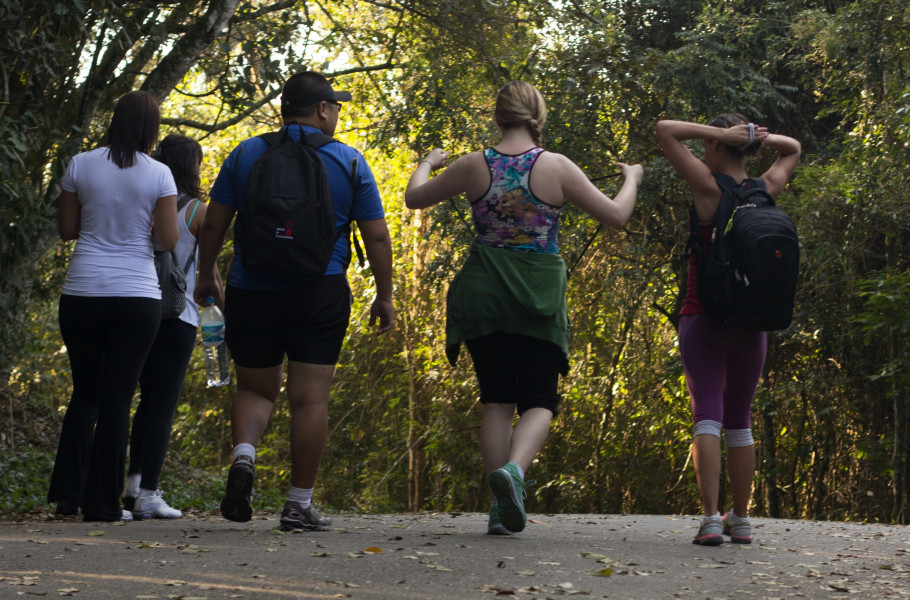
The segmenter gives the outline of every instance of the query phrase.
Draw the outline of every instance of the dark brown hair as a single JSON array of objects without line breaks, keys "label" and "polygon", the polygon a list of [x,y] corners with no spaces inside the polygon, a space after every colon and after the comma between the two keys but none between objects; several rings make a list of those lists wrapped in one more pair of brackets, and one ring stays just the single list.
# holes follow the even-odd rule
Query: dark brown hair
[{"label": "dark brown hair", "polygon": [[547,111],[545,102],[539,91],[532,85],[526,82],[514,79],[501,88],[497,96],[494,117],[498,126],[505,129],[523,126],[527,127],[535,144],[539,146],[541,142],[542,129],[546,121]]},{"label": "dark brown hair", "polygon": [[106,142],[109,148],[111,160],[120,168],[127,168],[133,166],[136,152],[148,153],[155,145],[159,134],[160,118],[158,103],[152,95],[141,91],[133,91],[126,94],[118,100],[106,136]]},{"label": "dark brown hair", "polygon": [[153,154],[156,159],[169,167],[174,178],[178,191],[186,194],[194,198],[200,198],[202,194],[200,172],[200,167],[203,157],[203,152],[199,143],[193,139],[179,134],[170,134],[163,139]]},{"label": "dark brown hair", "polygon": [[[708,125],[721,128],[728,128],[742,124],[749,124],[750,122],[746,117],[738,113],[724,113],[714,118]],[[756,141],[744,148],[737,148],[723,144],[726,151],[733,156],[755,155],[761,147],[761,141]]]}]

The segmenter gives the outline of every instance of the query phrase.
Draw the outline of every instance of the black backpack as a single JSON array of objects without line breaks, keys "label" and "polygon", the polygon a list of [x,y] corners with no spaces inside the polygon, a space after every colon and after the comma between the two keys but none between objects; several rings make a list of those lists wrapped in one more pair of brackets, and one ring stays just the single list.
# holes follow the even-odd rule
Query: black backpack
[{"label": "black backpack", "polygon": [[324,275],[334,247],[340,236],[350,231],[350,221],[340,230],[336,230],[334,208],[326,169],[316,149],[336,140],[322,133],[308,133],[295,142],[286,129],[258,136],[270,146],[253,164],[249,173],[242,207],[235,224],[235,235],[242,247],[241,258],[244,268],[256,272],[302,276]]},{"label": "black backpack", "polygon": [[751,330],[770,331],[785,329],[791,324],[799,266],[799,240],[794,223],[777,205],[761,178],[747,179],[739,184],[730,176],[713,173],[723,192],[713,220],[711,236],[707,248],[699,235],[699,224],[693,206],[690,210],[690,246],[696,258],[699,301],[711,317],[729,325]]}]

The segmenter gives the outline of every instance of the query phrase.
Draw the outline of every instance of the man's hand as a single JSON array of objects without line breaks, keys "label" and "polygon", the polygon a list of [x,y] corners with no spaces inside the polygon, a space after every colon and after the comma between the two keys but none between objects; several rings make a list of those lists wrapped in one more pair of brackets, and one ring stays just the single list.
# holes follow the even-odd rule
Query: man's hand
[{"label": "man's hand", "polygon": [[370,314],[370,326],[374,326],[378,320],[378,324],[377,335],[381,335],[393,328],[395,316],[395,310],[392,301],[388,300],[383,300],[376,298],[371,305]]}]

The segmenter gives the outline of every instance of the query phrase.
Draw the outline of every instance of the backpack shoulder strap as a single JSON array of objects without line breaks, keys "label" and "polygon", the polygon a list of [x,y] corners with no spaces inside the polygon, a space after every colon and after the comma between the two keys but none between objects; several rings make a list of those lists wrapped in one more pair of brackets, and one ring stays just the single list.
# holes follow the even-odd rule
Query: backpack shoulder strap
[{"label": "backpack shoulder strap", "polygon": [[776,200],[767,190],[767,186],[763,179],[759,178],[751,178],[743,181],[741,188],[737,192],[737,197],[740,204],[747,202],[756,202],[756,200],[762,203],[772,206],[776,206]]},{"label": "backpack shoulder strap", "polygon": [[712,175],[722,191],[722,194],[715,213],[713,222],[716,230],[723,233],[726,229],[726,225],[738,204],[738,196],[737,192],[740,186],[733,177],[725,174],[717,173],[712,172]]},{"label": "backpack shoulder strap", "polygon": [[[357,235],[353,227],[354,222],[352,217],[355,188],[355,183],[357,171],[357,158],[351,160],[348,179],[351,187],[351,205],[347,222],[344,227],[339,233],[343,236],[348,230],[351,234],[353,243],[361,269],[365,264],[364,254]],[[330,143],[339,142],[336,139],[321,132],[314,132],[306,134],[306,140],[309,145],[317,149]]]},{"label": "backpack shoulder strap", "polygon": [[257,136],[266,143],[270,147],[276,144],[281,141],[286,134],[286,130],[282,131],[264,133]]},{"label": "backpack shoulder strap", "polygon": [[736,187],[739,185],[734,178],[730,176],[725,174],[712,172],[711,174],[723,192],[727,192],[728,190]]},{"label": "backpack shoulder strap", "polygon": [[319,148],[329,143],[336,142],[338,141],[336,139],[321,132],[314,132],[308,133],[305,136],[307,144],[315,148]]},{"label": "backpack shoulder strap", "polygon": [[351,203],[347,225],[351,232],[352,239],[360,267],[363,268],[365,264],[364,252],[360,244],[354,225],[353,213],[355,188],[355,184],[358,167],[358,161],[356,157],[351,160],[349,180],[351,187]]},{"label": "backpack shoulder strap", "polygon": [[189,195],[185,193],[181,192],[178,197],[177,204],[177,212],[183,209],[183,207],[187,205],[193,198]]}]

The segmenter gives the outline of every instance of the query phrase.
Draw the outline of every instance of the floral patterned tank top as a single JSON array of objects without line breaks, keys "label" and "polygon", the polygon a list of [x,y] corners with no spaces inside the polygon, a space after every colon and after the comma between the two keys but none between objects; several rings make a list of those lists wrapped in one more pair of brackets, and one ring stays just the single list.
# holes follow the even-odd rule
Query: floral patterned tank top
[{"label": "floral patterned tank top", "polygon": [[548,253],[553,254],[558,253],[557,236],[561,208],[546,204],[535,197],[530,190],[529,178],[532,167],[544,149],[534,148],[520,155],[504,155],[490,148],[483,151],[491,173],[491,185],[485,195],[473,203],[472,210],[474,223],[477,233],[476,241],[487,246],[503,248],[515,251]]}]

